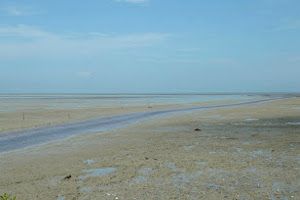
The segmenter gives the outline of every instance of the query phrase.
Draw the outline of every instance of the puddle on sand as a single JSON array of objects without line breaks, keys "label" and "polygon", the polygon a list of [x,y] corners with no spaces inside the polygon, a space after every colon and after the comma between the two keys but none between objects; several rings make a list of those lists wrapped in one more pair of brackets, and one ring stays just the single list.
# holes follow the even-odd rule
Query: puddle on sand
[{"label": "puddle on sand", "polygon": [[272,158],[272,154],[271,152],[266,150],[259,149],[251,152],[250,151],[250,155],[252,158],[256,158],[261,157],[266,159],[270,159]]},{"label": "puddle on sand", "polygon": [[203,172],[201,171],[197,171],[193,172],[189,172],[191,173],[185,172],[183,172],[173,176],[172,179],[173,184],[178,187],[181,187],[182,185],[189,184],[196,180],[197,179],[201,176],[202,176]]},{"label": "puddle on sand", "polygon": [[94,190],[90,187],[83,187],[78,190],[82,193],[90,193]]},{"label": "puddle on sand", "polygon": [[144,167],[146,168],[142,168],[137,172],[142,175],[147,176],[151,175],[153,173],[153,169],[148,167]]},{"label": "puddle on sand", "polygon": [[143,167],[145,168],[141,168],[138,172],[138,176],[133,179],[132,182],[136,184],[139,184],[147,182],[148,179],[151,174],[153,173],[153,169],[148,167]]},{"label": "puddle on sand", "polygon": [[223,187],[221,185],[213,183],[210,183],[206,185],[207,189],[212,190],[216,190],[217,191],[221,189]]},{"label": "puddle on sand", "polygon": [[178,171],[179,171],[179,170],[176,165],[176,164],[172,162],[169,162],[165,163],[165,166],[175,172]]},{"label": "puddle on sand", "polygon": [[84,160],[83,163],[87,165],[91,165],[95,163],[95,161],[91,159],[87,159],[89,160]]},{"label": "puddle on sand", "polygon": [[300,122],[288,122],[285,124],[290,125],[300,126]]},{"label": "puddle on sand", "polygon": [[139,184],[147,182],[147,180],[148,178],[144,176],[140,176],[142,175],[135,177],[132,181],[132,183],[137,184]]},{"label": "puddle on sand", "polygon": [[106,168],[102,168],[90,169],[88,169],[83,170],[81,171],[87,175],[80,176],[79,178],[80,180],[84,180],[90,177],[99,177],[107,175],[112,173],[116,171],[116,168],[110,167]]},{"label": "puddle on sand", "polygon": [[260,119],[252,118],[246,118],[248,119],[243,120],[247,122],[258,121]]},{"label": "puddle on sand", "polygon": [[57,200],[65,200],[65,197],[60,195],[60,196],[57,197]]},{"label": "puddle on sand", "polygon": [[183,147],[185,151],[189,151],[193,149],[194,147],[194,145],[187,145],[189,146],[185,146]]},{"label": "puddle on sand", "polygon": [[218,183],[223,182],[223,181],[231,178],[235,175],[233,173],[224,169],[220,168],[208,168],[203,171],[204,175],[205,173],[209,179],[210,180],[211,180]]}]

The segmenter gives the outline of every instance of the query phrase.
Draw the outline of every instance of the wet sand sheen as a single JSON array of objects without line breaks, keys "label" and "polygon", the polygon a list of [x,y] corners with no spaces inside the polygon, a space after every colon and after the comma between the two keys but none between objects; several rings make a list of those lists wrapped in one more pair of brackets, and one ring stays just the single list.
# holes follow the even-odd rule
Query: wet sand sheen
[{"label": "wet sand sheen", "polygon": [[113,128],[117,128],[141,120],[151,117],[159,116],[180,112],[185,112],[197,110],[203,110],[221,108],[231,107],[254,104],[266,102],[283,99],[285,97],[277,98],[272,98],[257,100],[228,104],[205,106],[200,106],[188,108],[174,109],[157,111],[138,113],[129,114],[97,119],[93,119],[75,123],[72,123],[49,127],[45,127],[20,131],[8,132],[0,135],[0,153],[23,148],[35,145],[37,145],[64,138],[76,135],[81,134],[95,133],[112,129]]}]

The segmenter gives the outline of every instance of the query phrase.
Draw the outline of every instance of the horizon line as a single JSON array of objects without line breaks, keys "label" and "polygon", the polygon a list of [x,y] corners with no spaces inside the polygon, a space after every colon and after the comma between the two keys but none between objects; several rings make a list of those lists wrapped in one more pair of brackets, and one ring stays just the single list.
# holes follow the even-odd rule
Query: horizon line
[{"label": "horizon line", "polygon": [[295,94],[300,95],[300,92],[169,92],[140,92],[119,92],[121,93],[113,92],[110,93],[106,92],[103,93],[99,92],[4,92],[0,92],[0,95],[239,95],[243,94],[248,95],[253,95],[258,94],[262,95],[275,94]]}]

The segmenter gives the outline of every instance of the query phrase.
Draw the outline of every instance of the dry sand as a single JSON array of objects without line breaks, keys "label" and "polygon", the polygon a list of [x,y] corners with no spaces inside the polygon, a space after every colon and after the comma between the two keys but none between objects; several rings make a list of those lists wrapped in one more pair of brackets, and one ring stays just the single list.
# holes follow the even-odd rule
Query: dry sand
[{"label": "dry sand", "polygon": [[[0,155],[0,193],[7,192],[16,195],[18,200],[50,199],[67,200],[78,199],[82,200],[95,199],[272,199],[300,199],[300,97],[255,105],[207,111],[200,111],[149,120],[121,129],[99,134],[84,136],[79,136],[37,147],[30,148]],[[194,130],[199,127],[201,131]]]}]

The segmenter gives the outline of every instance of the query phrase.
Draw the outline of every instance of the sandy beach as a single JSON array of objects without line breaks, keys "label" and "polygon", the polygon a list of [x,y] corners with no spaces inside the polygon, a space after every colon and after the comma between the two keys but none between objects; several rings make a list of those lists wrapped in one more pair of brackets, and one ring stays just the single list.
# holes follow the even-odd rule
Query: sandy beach
[{"label": "sandy beach", "polygon": [[187,108],[197,106],[214,105],[224,103],[235,103],[241,100],[249,101],[259,99],[264,99],[264,96],[232,95],[182,95],[109,95],[31,95],[0,95],[0,134],[9,131],[17,130],[62,124],[70,122],[75,122],[98,117],[106,117],[124,114],[170,109]]},{"label": "sandy beach", "polygon": [[77,1],[0,0],[0,200],[300,200],[300,0],[213,1],[105,0]]},{"label": "sandy beach", "polygon": [[[45,144],[0,154],[0,193],[7,192],[14,195],[19,199],[68,200],[78,199],[82,200],[89,199],[272,199],[299,199],[300,193],[300,97],[285,99],[256,104],[172,114],[139,121],[131,125],[108,131],[85,135],[84,134]],[[56,124],[85,119],[101,115],[111,116],[116,114],[165,109],[184,108],[193,105],[212,105],[218,103],[236,102],[237,100],[226,99],[202,102],[192,102],[185,104],[174,102],[170,104],[133,105],[129,107],[115,107],[106,112],[101,108],[70,109],[61,111],[61,118],[57,117],[51,123]],[[49,116],[48,111],[34,111],[46,117],[37,120],[29,120],[20,124],[12,123],[4,126],[9,120],[23,112],[22,111],[7,113],[2,112],[1,125],[2,130],[14,130],[44,125]],[[65,113],[71,113],[72,119],[65,117]],[[60,115],[58,111],[53,109],[53,115]]]}]

